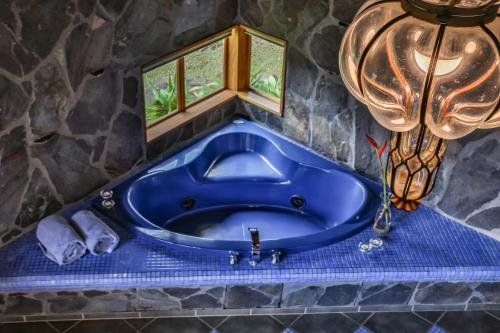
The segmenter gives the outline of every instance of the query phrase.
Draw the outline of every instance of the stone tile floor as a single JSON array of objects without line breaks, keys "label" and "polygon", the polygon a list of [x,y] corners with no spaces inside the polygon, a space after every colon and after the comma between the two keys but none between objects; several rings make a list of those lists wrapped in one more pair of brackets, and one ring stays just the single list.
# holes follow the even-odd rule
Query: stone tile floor
[{"label": "stone tile floor", "polygon": [[110,333],[332,333],[384,333],[388,332],[393,333],[496,333],[500,332],[500,311],[470,311],[466,312],[409,312],[343,313],[288,315],[225,316],[125,319],[70,321],[31,322],[12,324],[8,323],[0,324],[0,333],[97,333],[101,332]]}]

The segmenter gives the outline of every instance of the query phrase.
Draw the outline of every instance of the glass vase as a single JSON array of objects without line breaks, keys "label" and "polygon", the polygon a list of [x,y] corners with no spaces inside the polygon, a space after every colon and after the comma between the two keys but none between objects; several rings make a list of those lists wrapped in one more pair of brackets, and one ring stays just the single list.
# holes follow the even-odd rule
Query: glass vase
[{"label": "glass vase", "polygon": [[392,216],[390,206],[387,202],[385,205],[383,199],[380,206],[377,210],[374,219],[373,229],[377,234],[379,236],[384,236],[390,231],[391,223]]}]

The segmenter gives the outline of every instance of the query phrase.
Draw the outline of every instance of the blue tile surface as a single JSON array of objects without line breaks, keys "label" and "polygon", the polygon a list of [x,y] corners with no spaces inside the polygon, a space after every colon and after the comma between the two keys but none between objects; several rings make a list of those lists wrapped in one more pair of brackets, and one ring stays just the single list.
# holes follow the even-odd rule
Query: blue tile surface
[{"label": "blue tile surface", "polygon": [[305,252],[290,254],[278,265],[271,265],[269,258],[265,258],[257,267],[251,267],[245,260],[234,266],[229,265],[227,258],[169,248],[141,237],[136,237],[116,225],[112,225],[119,233],[123,241],[113,254],[96,257],[89,254],[72,264],[61,267],[44,257],[37,245],[33,231],[18,240],[0,249],[0,291],[40,289],[128,287],[147,287],[171,285],[279,283],[307,283],[333,281],[446,281],[454,280],[473,281],[500,281],[500,243],[473,230],[452,221],[424,206],[411,213],[394,211],[394,226],[383,247],[368,253],[361,253],[358,249],[358,243],[374,236],[369,227],[357,235],[332,245]]},{"label": "blue tile surface", "polygon": [[290,328],[286,328],[282,333],[298,333],[296,332]]},{"label": "blue tile surface", "polygon": [[448,333],[444,329],[436,325],[432,326],[430,330],[429,329],[428,333]]},{"label": "blue tile surface", "polygon": [[[244,284],[267,283],[316,283],[338,281],[390,282],[395,281],[500,281],[500,243],[471,229],[456,223],[425,206],[421,206],[415,211],[410,213],[394,210],[393,215],[393,229],[385,241],[385,245],[368,253],[358,251],[358,244],[369,240],[374,234],[369,227],[355,236],[328,246],[304,252],[288,254],[279,265],[272,265],[269,257],[265,257],[255,268],[243,260],[236,266],[230,266],[228,258],[202,252],[191,252],[169,247],[146,238],[137,237],[115,224],[109,224],[120,234],[122,241],[113,254],[96,257],[88,254],[77,262],[64,266],[59,266],[45,257],[37,246],[34,232],[29,233],[12,243],[0,249],[0,291],[87,288],[152,287],[160,286]],[[311,155],[317,163],[332,163],[318,158]]]}]

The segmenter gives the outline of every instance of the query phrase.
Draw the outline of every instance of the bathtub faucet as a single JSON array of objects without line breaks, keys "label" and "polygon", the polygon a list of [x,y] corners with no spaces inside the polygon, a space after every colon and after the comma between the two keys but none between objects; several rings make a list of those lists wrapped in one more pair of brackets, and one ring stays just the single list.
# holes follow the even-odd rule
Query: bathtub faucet
[{"label": "bathtub faucet", "polygon": [[257,264],[260,260],[260,245],[259,232],[257,228],[248,228],[249,231],[251,235],[251,241],[252,241],[250,258],[249,263],[252,266],[256,266]]}]

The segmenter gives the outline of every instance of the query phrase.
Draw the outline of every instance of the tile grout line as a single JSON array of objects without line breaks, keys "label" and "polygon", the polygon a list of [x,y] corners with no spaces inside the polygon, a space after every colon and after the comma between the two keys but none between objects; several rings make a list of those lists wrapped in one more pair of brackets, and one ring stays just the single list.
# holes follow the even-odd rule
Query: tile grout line
[{"label": "tile grout line", "polygon": [[490,312],[492,310],[487,310],[483,311],[485,312],[489,315],[500,321],[500,316],[495,315]]},{"label": "tile grout line", "polygon": [[304,316],[304,314],[300,314],[290,325],[291,326],[297,322],[298,320]]},{"label": "tile grout line", "polygon": [[[145,328],[152,324],[152,323],[158,319],[159,318],[152,318],[152,320],[150,321],[139,330],[141,331]],[[145,319],[147,319],[146,317]]]},{"label": "tile grout line", "polygon": [[[411,311],[411,313],[412,313],[423,320],[431,324],[432,325],[436,324],[432,322],[426,318],[420,315],[416,312],[415,311]],[[438,319],[440,318],[439,316]]]},{"label": "tile grout line", "polygon": [[344,313],[339,313],[342,315],[350,321],[358,325],[363,326],[363,324],[358,322],[358,321],[355,320]]},{"label": "tile grout line", "polygon": [[142,327],[139,329],[135,327],[126,319],[122,319],[126,324],[127,325],[133,329],[138,331],[142,331]]},{"label": "tile grout line", "polygon": [[214,329],[216,329],[221,326],[221,325],[227,321],[232,317],[230,316],[228,316],[222,320]]},{"label": "tile grout line", "polygon": [[[80,323],[81,323],[82,320],[75,320],[73,324],[62,331],[58,329],[51,323],[55,321],[45,321],[58,332],[63,333],[68,332]],[[59,320],[62,321],[64,320]]]},{"label": "tile grout line", "polygon": [[277,318],[276,319],[275,315],[270,315],[270,317],[271,317],[279,323],[285,327],[285,329],[290,328],[291,328],[292,325],[302,317],[305,315],[303,314],[284,314],[287,315],[297,315],[297,319],[296,317],[289,325],[286,325]]},{"label": "tile grout line", "polygon": [[56,332],[59,333],[64,333],[64,331],[61,331],[51,324],[51,322],[47,321],[46,324]]},{"label": "tile grout line", "polygon": [[432,324],[434,325],[437,325],[440,320],[445,316],[447,312],[445,310],[440,317],[435,321],[436,322]]},{"label": "tile grout line", "polygon": [[80,321],[77,321],[71,326],[65,330],[64,331],[63,333],[69,332],[71,330],[79,324],[81,323],[81,319]]},{"label": "tile grout line", "polygon": [[196,316],[195,318],[196,318],[204,324],[208,326],[208,327],[212,329],[216,329],[217,328],[213,327],[206,322],[200,317]]},{"label": "tile grout line", "polygon": [[273,315],[272,316],[271,314],[267,316],[271,318],[285,329],[288,328],[286,327],[288,326],[283,323]]},{"label": "tile grout line", "polygon": [[363,325],[364,326],[368,320],[372,318],[375,314],[375,312],[373,312],[364,320]]}]

